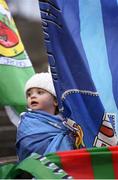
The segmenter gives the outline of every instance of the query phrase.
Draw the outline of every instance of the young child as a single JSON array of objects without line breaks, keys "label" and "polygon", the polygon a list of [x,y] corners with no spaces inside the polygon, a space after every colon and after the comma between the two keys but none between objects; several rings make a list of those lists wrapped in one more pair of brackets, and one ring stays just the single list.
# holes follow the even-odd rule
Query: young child
[{"label": "young child", "polygon": [[17,130],[17,141],[16,143],[17,153],[19,157],[19,160],[22,160],[34,152],[44,155],[51,152],[62,151],[74,149],[74,138],[70,130],[63,125],[61,116],[57,114],[58,112],[58,105],[51,75],[48,73],[38,73],[34,75],[26,82],[25,89],[25,91],[27,100],[27,104],[29,109],[22,115],[21,116],[21,120]]}]

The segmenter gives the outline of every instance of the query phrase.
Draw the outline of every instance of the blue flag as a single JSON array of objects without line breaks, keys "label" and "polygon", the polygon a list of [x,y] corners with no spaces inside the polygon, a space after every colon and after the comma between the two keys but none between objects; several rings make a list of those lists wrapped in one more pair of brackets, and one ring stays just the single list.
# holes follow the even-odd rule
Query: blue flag
[{"label": "blue flag", "polygon": [[82,133],[83,142],[79,147],[108,146],[117,144],[117,140],[115,134],[118,133],[118,122],[116,121],[118,113],[118,108],[117,110],[118,102],[117,89],[118,73],[117,69],[118,65],[117,57],[118,47],[118,9],[118,5],[116,0],[109,1],[103,0],[89,1],[91,0],[63,0],[65,1],[57,0],[39,0],[40,9],[41,13],[43,30],[45,35],[45,41],[47,49],[48,57],[52,75],[59,102],[59,108],[65,118],[74,120],[79,126],[80,130]]}]

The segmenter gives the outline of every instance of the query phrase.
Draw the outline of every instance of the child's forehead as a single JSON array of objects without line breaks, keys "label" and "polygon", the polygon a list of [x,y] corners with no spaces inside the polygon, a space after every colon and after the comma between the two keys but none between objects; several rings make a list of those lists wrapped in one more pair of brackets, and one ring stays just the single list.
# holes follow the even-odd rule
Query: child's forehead
[{"label": "child's forehead", "polygon": [[33,91],[42,91],[46,92],[47,91],[41,88],[35,87],[32,88],[28,89],[27,93],[28,92]]}]

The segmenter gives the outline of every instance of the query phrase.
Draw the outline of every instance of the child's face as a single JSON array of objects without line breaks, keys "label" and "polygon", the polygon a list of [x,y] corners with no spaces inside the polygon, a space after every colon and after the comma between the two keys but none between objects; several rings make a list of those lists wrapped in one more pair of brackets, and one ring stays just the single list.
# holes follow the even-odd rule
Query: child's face
[{"label": "child's face", "polygon": [[55,113],[55,109],[57,105],[57,101],[56,103],[54,96],[50,94],[50,93],[45,90],[38,88],[32,88],[28,90],[27,93],[27,103],[29,108],[33,110],[42,110],[47,112],[53,114]]}]

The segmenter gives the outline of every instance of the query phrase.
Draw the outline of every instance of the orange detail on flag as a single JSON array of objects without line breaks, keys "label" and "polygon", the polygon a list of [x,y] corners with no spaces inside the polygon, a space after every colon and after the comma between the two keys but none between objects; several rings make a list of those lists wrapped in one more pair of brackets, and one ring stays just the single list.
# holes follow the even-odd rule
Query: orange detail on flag
[{"label": "orange detail on flag", "polygon": [[12,30],[2,22],[0,20],[0,44],[4,46],[5,47],[9,47],[7,48],[12,47],[19,43],[19,41],[17,35],[15,34],[16,33],[12,31],[14,30]]},{"label": "orange detail on flag", "polygon": [[109,137],[113,137],[114,135],[113,129],[109,127],[102,125],[100,129],[100,132],[104,134]]}]

